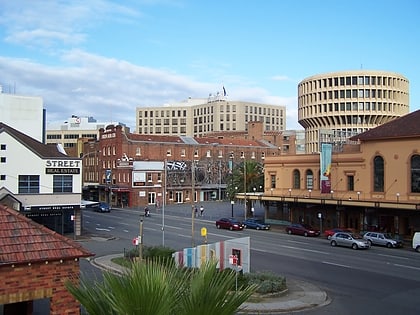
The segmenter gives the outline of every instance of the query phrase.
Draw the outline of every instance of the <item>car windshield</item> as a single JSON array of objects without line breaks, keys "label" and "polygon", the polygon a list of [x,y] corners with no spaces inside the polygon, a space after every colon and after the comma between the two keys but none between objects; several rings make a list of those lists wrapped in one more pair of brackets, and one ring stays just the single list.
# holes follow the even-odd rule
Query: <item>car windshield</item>
[{"label": "car windshield", "polygon": [[352,234],[352,237],[355,239],[362,239],[364,238],[359,235],[357,234]]}]

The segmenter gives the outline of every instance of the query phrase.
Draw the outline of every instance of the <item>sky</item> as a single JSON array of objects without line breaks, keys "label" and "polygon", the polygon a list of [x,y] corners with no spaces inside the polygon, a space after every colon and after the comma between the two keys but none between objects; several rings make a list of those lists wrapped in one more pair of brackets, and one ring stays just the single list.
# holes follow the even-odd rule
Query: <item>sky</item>
[{"label": "sky", "polygon": [[136,107],[160,106],[193,98],[206,98],[226,89],[228,99],[233,100],[286,106],[286,130],[302,129],[298,122],[297,105],[297,84],[305,78],[322,73],[360,69],[389,71],[401,74],[410,81],[410,113],[420,108],[420,73],[419,68],[420,26],[419,22],[420,0],[356,0],[348,1],[326,0],[137,0],[56,0],[0,0],[0,83],[5,93],[42,97],[47,114],[47,123],[67,121],[72,115],[93,117],[99,122],[118,121],[135,130]]}]

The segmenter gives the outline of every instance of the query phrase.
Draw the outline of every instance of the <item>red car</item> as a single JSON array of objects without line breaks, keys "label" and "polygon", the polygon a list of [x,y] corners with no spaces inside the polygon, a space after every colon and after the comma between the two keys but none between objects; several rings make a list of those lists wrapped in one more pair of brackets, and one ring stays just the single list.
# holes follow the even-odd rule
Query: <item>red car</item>
[{"label": "red car", "polygon": [[295,223],[286,227],[286,233],[291,234],[293,234],[302,235],[306,237],[309,236],[318,236],[320,235],[320,231],[314,228],[307,224],[303,224]]},{"label": "red car", "polygon": [[331,237],[333,235],[338,232],[354,233],[350,229],[342,228],[332,228],[334,229],[325,230],[324,232],[324,236],[329,240]]},{"label": "red car", "polygon": [[216,221],[216,226],[218,229],[223,228],[223,229],[236,230],[242,230],[244,229],[244,225],[242,223],[235,219],[231,218],[222,218]]}]

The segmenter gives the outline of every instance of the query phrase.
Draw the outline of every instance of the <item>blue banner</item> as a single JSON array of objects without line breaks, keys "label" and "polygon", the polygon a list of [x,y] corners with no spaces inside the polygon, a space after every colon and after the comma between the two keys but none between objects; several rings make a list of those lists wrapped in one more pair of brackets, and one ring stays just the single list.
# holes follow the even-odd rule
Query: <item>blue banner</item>
[{"label": "blue banner", "polygon": [[320,180],[321,182],[321,193],[330,193],[331,191],[331,171],[332,149],[332,144],[328,143],[322,143],[321,146],[320,166],[321,172]]}]

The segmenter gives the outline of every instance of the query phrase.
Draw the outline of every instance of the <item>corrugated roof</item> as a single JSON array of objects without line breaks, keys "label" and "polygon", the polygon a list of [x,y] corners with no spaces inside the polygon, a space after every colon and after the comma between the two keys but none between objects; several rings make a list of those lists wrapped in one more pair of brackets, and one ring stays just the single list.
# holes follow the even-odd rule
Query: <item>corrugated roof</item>
[{"label": "corrugated roof", "polygon": [[350,138],[350,140],[355,141],[359,140],[364,141],[378,140],[382,139],[399,138],[407,138],[420,137],[420,110],[416,111],[394,119],[386,123]]},{"label": "corrugated roof", "polygon": [[67,155],[60,152],[55,144],[46,144],[42,143],[31,137],[11,127],[4,123],[0,122],[0,133],[5,132],[14,138],[23,145],[25,146],[42,158],[70,158]]},{"label": "corrugated roof", "polygon": [[57,233],[35,222],[14,210],[0,205],[0,265],[6,265],[45,261],[53,261],[93,256],[94,254],[85,249],[77,243],[68,238]]}]

